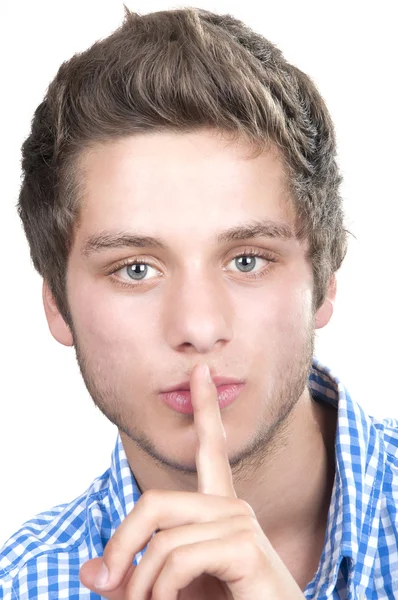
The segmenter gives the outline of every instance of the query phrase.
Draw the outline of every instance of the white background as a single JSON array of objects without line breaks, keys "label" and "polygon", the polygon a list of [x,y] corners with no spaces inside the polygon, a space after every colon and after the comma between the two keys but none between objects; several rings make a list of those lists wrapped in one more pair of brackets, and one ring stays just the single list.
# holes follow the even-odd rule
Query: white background
[{"label": "white background", "polygon": [[[29,252],[15,208],[20,184],[20,146],[29,132],[31,117],[61,63],[119,27],[123,18],[123,2],[90,0],[70,1],[21,0],[0,3],[1,46],[1,200],[0,207],[2,271],[1,286],[1,365],[0,442],[1,476],[0,546],[27,518],[80,495],[95,477],[107,470],[117,431],[94,406],[83,384],[72,350],[59,345],[48,332],[41,300],[41,279],[30,264]],[[398,417],[396,373],[397,305],[397,139],[397,40],[394,13],[396,2],[282,0],[265,2],[196,1],[195,6],[231,14],[243,20],[279,46],[289,60],[311,75],[327,102],[336,126],[340,163],[345,179],[343,189],[348,227],[358,239],[351,238],[348,256],[338,276],[339,290],[334,317],[328,327],[318,333],[317,354],[341,379],[369,415]],[[126,2],[127,7],[142,13],[180,6],[163,1]]]}]

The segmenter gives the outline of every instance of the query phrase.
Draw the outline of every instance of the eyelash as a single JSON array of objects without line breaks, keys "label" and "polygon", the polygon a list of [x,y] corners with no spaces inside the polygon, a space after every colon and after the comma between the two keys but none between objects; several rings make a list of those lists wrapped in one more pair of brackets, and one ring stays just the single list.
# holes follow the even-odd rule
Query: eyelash
[{"label": "eyelash", "polygon": [[[246,250],[234,256],[231,260],[237,259],[241,257],[257,257],[265,259],[270,263],[275,263],[276,259],[265,252],[255,249]],[[111,276],[124,267],[127,266],[139,264],[144,264],[152,266],[147,260],[143,260],[138,257],[134,259],[127,259],[118,264],[109,272],[105,275]],[[125,288],[139,287],[148,283],[147,281],[143,280],[130,283],[126,283],[113,277],[113,281],[118,285]],[[268,265],[258,273],[251,275],[247,273],[249,279],[258,279],[266,275],[272,266],[273,265]]]}]

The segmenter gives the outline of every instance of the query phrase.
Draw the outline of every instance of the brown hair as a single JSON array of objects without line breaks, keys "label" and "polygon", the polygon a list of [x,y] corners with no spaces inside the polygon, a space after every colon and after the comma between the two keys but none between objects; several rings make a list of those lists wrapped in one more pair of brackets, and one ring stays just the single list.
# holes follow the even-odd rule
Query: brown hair
[{"label": "brown hair", "polygon": [[114,140],[140,132],[168,130],[180,132],[209,127],[249,140],[260,151],[273,143],[284,158],[293,203],[300,226],[297,237],[308,237],[314,277],[314,309],[323,303],[330,277],[340,266],[347,250],[347,232],[343,226],[343,215],[339,190],[341,179],[336,161],[336,145],[333,125],[324,101],[309,77],[285,60],[280,50],[234,17],[191,8],[137,15],[124,6],[125,15],[122,25],[110,35],[62,64],[34,115],[30,134],[22,146],[23,180],[19,197],[18,210],[27,237],[34,266],[47,282],[61,313],[70,325],[71,319],[66,294],[66,276],[68,257],[79,216],[79,202],[84,182],[78,162],[84,151],[95,144]]}]

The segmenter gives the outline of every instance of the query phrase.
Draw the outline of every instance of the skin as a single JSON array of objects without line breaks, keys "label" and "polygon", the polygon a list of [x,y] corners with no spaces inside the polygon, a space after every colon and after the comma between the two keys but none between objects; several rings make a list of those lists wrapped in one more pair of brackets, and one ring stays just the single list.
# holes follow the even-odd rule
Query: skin
[{"label": "skin", "polygon": [[[212,373],[244,379],[245,385],[236,401],[221,411],[235,495],[250,505],[262,531],[300,588],[304,590],[316,570],[322,549],[334,476],[335,411],[313,402],[306,385],[313,352],[314,330],[326,326],[332,315],[336,289],[335,276],[331,277],[325,301],[315,314],[312,308],[313,278],[307,243],[295,239],[255,238],[215,244],[215,236],[221,231],[253,219],[268,219],[294,227],[296,217],[287,193],[283,162],[275,149],[250,159],[246,142],[229,142],[215,131],[205,130],[185,134],[155,133],[135,136],[96,147],[81,158],[85,193],[68,263],[67,294],[74,327],[67,327],[44,280],[43,301],[51,334],[63,345],[74,345],[82,376],[95,403],[119,429],[130,466],[143,494],[149,490],[199,492],[196,468],[197,434],[193,417],[174,412],[159,399],[159,391],[191,377],[196,364],[206,361]],[[110,228],[163,238],[169,249],[115,247],[86,257],[82,251],[87,238]],[[146,283],[135,288],[134,272],[125,267],[108,276],[121,260],[139,257],[148,263]],[[250,279],[251,272],[243,272],[236,257],[242,250],[264,252],[276,262],[261,258],[252,258],[253,272],[265,276]]]}]

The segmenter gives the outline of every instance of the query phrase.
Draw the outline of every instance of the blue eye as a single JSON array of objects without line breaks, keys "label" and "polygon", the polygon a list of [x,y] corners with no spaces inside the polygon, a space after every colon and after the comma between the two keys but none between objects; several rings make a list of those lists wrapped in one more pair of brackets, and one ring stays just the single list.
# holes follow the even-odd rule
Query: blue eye
[{"label": "blue eye", "polygon": [[258,256],[248,255],[242,255],[234,258],[235,262],[236,261],[242,260],[241,264],[237,263],[236,264],[243,268],[243,272],[248,272],[252,271]]},{"label": "blue eye", "polygon": [[[115,278],[115,282],[119,285],[126,287],[136,287],[145,283],[149,279],[153,279],[159,271],[147,261],[137,258],[128,260],[123,264],[119,265],[107,275],[113,275],[122,272],[126,273],[127,277]],[[245,251],[239,254],[230,260],[228,264],[234,263],[240,273],[247,274],[247,278],[252,279],[256,279],[265,275],[276,260],[264,251],[254,250],[250,251]],[[252,273],[258,263],[258,259],[262,260],[267,264],[260,271]],[[155,274],[151,277],[147,277],[148,273],[151,268]]]},{"label": "blue eye", "polygon": [[126,265],[126,271],[128,275],[133,277],[133,278],[137,277],[138,281],[144,278],[148,271],[148,267],[149,266],[144,263],[132,263],[134,264]]},{"label": "blue eye", "polygon": [[129,279],[133,281],[139,281],[144,280],[148,273],[148,269],[152,269],[155,271],[157,270],[153,267],[152,267],[146,262],[135,259],[134,261],[127,263],[123,266],[118,268],[114,273],[125,270]]}]

